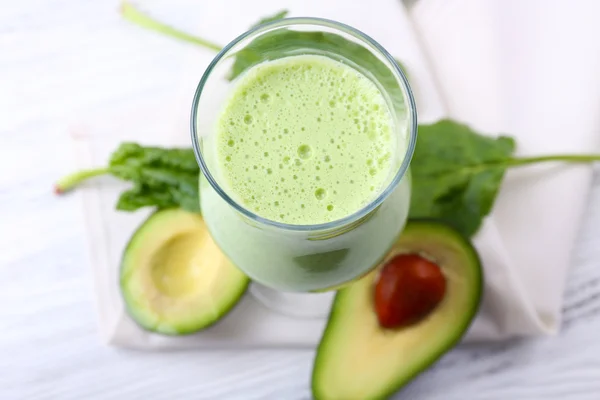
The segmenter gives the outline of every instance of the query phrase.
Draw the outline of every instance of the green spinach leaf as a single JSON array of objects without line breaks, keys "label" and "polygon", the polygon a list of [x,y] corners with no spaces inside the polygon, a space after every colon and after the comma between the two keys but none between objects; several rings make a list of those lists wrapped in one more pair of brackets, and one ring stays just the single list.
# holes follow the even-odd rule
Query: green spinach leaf
[{"label": "green spinach leaf", "polygon": [[250,27],[254,28],[263,24],[279,20],[285,18],[289,12],[288,10],[281,10],[273,15],[265,17],[261,19],[255,24]]},{"label": "green spinach leaf", "polygon": [[55,191],[61,193],[66,191],[83,181],[94,176],[108,173],[124,181],[132,182],[133,186],[120,195],[116,208],[125,211],[133,211],[143,207],[152,207],[163,208],[178,207],[194,212],[199,212],[199,201],[198,188],[199,168],[192,149],[165,149],[157,147],[147,147],[134,143],[124,142],[113,153],[107,168],[81,171],[66,177],[57,183]]},{"label": "green spinach leaf", "polygon": [[179,207],[191,211],[199,211],[198,190],[198,180],[199,168],[192,149],[164,149],[156,147],[144,147],[135,143],[122,143],[110,158],[109,169],[112,174],[120,179],[133,182],[135,186],[122,194],[116,207],[122,210],[131,211],[138,208],[152,205],[160,208],[173,207]]},{"label": "green spinach leaf", "polygon": [[412,182],[412,195],[410,213],[411,217],[437,218],[448,222],[467,236],[472,236],[480,226],[483,218],[490,213],[508,162],[512,159],[515,143],[513,139],[505,136],[491,138],[477,134],[467,126],[450,120],[443,120],[433,124],[419,126],[417,143],[411,164]]},{"label": "green spinach leaf", "polygon": [[127,1],[123,1],[121,4],[121,15],[126,19],[142,27],[179,40],[197,45],[216,51],[220,51],[221,46],[210,41],[190,34],[161,22],[138,10],[135,6]]}]

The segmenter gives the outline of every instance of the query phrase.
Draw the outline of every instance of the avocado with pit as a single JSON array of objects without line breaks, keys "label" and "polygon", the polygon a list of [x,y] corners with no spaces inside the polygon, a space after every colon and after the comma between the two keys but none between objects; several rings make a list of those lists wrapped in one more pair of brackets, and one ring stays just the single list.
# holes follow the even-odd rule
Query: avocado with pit
[{"label": "avocado with pit", "polygon": [[249,278],[234,266],[219,249],[212,239],[200,214],[193,213],[178,209],[167,209],[155,212],[135,232],[124,252],[120,274],[120,286],[128,313],[141,327],[149,331],[170,335],[189,334],[210,326],[230,311],[242,297],[249,283]]},{"label": "avocado with pit", "polygon": [[[387,399],[459,342],[476,314],[481,299],[483,280],[480,260],[473,246],[455,230],[443,224],[428,220],[410,220],[393,248],[379,267],[358,281],[338,291],[331,309],[329,320],[318,348],[313,368],[312,383],[313,396],[317,400],[364,400]],[[436,272],[443,280],[443,296],[427,314],[405,326],[394,328],[382,328],[382,316],[376,312],[376,287],[386,268],[396,259],[420,257],[422,264],[434,265]],[[414,294],[407,295],[401,293],[406,302],[414,301]]]}]

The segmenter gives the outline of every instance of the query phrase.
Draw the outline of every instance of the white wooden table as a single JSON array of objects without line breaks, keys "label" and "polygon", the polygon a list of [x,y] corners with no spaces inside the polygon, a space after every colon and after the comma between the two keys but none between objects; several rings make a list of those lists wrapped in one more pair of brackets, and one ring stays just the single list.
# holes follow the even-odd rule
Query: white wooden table
[{"label": "white wooden table", "polygon": [[[116,11],[117,1],[87,2],[72,0],[25,0],[2,2],[0,12],[0,399],[176,399],[310,399],[309,380],[313,351],[283,351],[143,353],[109,348],[99,343],[96,333],[90,278],[85,251],[81,203],[77,195],[57,198],[51,192],[53,180],[75,168],[66,128],[70,123],[148,96],[160,96],[176,84],[176,72],[185,58],[185,46],[150,35],[123,22]],[[454,350],[397,397],[407,399],[600,399],[600,177],[598,173],[588,210],[573,257],[573,267],[567,284],[563,331],[557,337],[489,345],[472,345]],[[193,2],[178,0],[162,6],[170,20],[189,28],[195,24],[190,17]],[[233,36],[241,27],[231,27]]]}]

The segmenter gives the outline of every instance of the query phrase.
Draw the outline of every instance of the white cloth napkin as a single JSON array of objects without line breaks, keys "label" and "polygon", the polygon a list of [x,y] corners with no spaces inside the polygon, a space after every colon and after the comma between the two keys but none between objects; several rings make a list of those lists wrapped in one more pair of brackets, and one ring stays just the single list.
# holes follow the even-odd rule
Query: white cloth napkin
[{"label": "white cloth napkin", "polygon": [[[600,6],[598,1],[436,0],[419,0],[409,11],[451,117],[463,121],[484,132],[509,134],[517,138],[518,156],[599,151],[600,105],[600,26],[597,22]],[[531,335],[555,333],[559,329],[564,281],[591,180],[591,166],[543,165],[508,172],[492,214],[474,240],[484,261],[487,280],[485,299],[480,317],[469,334],[472,339],[493,339],[516,335]]]},{"label": "white cloth napkin", "polygon": [[[359,28],[379,41],[406,65],[417,100],[420,122],[432,122],[449,114],[488,133],[505,132],[517,137],[520,155],[554,151],[583,151],[592,148],[594,120],[590,111],[600,102],[583,96],[600,78],[592,74],[598,68],[598,57],[582,67],[585,46],[569,47],[569,43],[580,36],[582,32],[567,39],[559,37],[549,11],[543,11],[543,23],[528,27],[530,9],[514,7],[498,14],[499,2],[469,5],[467,1],[455,2],[451,8],[443,1],[421,0],[412,10],[415,25],[422,38],[417,38],[407,14],[398,0],[374,0],[349,3],[345,0],[294,0],[286,4],[294,16],[319,16],[338,20]],[[466,339],[496,339],[519,334],[533,335],[553,332],[558,325],[562,284],[591,173],[588,166],[564,169],[534,168],[509,173],[493,214],[477,237],[476,244],[484,260],[486,276],[486,295],[483,308]],[[128,214],[113,212],[114,201],[122,187],[111,180],[102,180],[83,194],[101,334],[104,341],[113,345],[149,349],[204,347],[312,347],[318,342],[326,320],[289,318],[266,310],[249,296],[219,324],[195,335],[175,338],[162,337],[140,330],[125,313],[117,284],[120,255],[129,237],[147,213]],[[188,119],[192,93],[201,74],[213,55],[207,51],[191,49],[191,58],[175,98],[153,99],[141,104],[131,104],[119,114],[97,118],[76,142],[82,166],[102,165],[120,140],[137,140],[143,143],[189,145]],[[215,38],[224,43],[233,38],[231,34],[239,33],[257,18],[281,9],[279,0],[263,0],[251,2],[229,0],[225,2],[205,2],[204,18]],[[546,34],[555,35],[548,40],[554,43],[540,49],[535,41]],[[570,82],[566,87],[560,84],[563,71],[569,71]],[[165,104],[177,104],[173,113],[164,113]],[[227,18],[227,25],[215,23],[218,18]],[[553,59],[559,54],[564,54],[566,59]],[[427,51],[429,60],[423,56],[422,47]],[[430,74],[430,64],[437,76]],[[236,8],[236,13],[224,12]]]}]

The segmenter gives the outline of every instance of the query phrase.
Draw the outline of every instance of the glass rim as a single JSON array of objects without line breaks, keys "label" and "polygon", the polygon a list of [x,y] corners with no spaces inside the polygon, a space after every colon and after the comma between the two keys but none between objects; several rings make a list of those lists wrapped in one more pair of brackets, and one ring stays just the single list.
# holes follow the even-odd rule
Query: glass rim
[{"label": "glass rim", "polygon": [[[407,172],[410,164],[416,143],[417,129],[417,115],[414,97],[406,76],[392,56],[376,41],[368,35],[357,29],[343,23],[328,19],[312,17],[293,17],[279,20],[259,25],[243,33],[234,39],[221,49],[208,66],[201,77],[194,95],[191,112],[190,129],[194,153],[201,171],[216,193],[238,212],[256,222],[265,225],[285,230],[298,231],[318,231],[332,229],[345,225],[364,217],[380,206],[396,187]],[[200,141],[197,130],[197,115],[199,103],[204,87],[213,69],[234,46],[250,36],[275,28],[288,26],[291,25],[312,25],[328,27],[344,31],[374,47],[379,52],[390,62],[392,71],[399,78],[406,93],[407,107],[410,119],[408,144],[402,162],[391,181],[381,193],[367,204],[353,213],[333,221],[316,224],[290,224],[267,219],[249,210],[237,202],[217,183],[206,164],[200,148]]]}]

